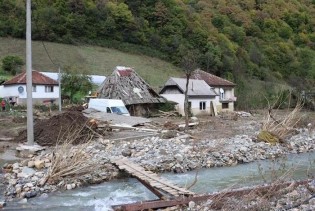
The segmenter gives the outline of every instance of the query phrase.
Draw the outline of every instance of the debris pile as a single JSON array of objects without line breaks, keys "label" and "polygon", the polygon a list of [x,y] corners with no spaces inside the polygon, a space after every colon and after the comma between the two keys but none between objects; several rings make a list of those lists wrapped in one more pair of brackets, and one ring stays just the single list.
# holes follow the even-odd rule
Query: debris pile
[{"label": "debris pile", "polygon": [[[52,146],[57,144],[57,142],[62,143],[63,139],[67,139],[68,136],[75,134],[75,139],[74,144],[78,144],[85,140],[89,140],[87,138],[95,133],[93,129],[89,126],[88,122],[88,118],[84,116],[81,112],[77,111],[67,111],[67,112],[51,117],[50,119],[40,120],[34,125],[34,141],[42,146]],[[18,143],[27,140],[27,134],[26,130],[21,132],[19,136],[15,139]]]},{"label": "debris pile", "polygon": [[165,118],[170,117],[177,117],[181,115],[176,111],[171,111],[165,112],[167,111],[158,110],[159,114],[159,117],[167,117]]},{"label": "debris pile", "polygon": [[[27,203],[27,199],[59,190],[69,190],[87,184],[94,184],[106,181],[118,175],[118,170],[112,165],[108,163],[107,157],[101,156],[97,153],[99,153],[96,149],[102,147],[95,143],[94,144],[88,143],[84,145],[84,149],[79,145],[72,147],[70,153],[75,152],[76,149],[80,151],[84,154],[87,154],[89,158],[89,163],[93,162],[101,167],[91,171],[82,173],[81,169],[77,172],[68,172],[69,168],[73,167],[73,160],[69,161],[68,165],[59,165],[61,171],[57,171],[53,171],[56,166],[56,159],[60,159],[56,153],[63,151],[56,151],[36,156],[11,164],[6,163],[3,167],[4,175],[7,187],[5,193],[7,200],[10,200],[14,198],[23,198]],[[67,159],[70,155],[64,153]],[[54,175],[48,174],[54,172]],[[85,159],[84,156],[81,160]]]}]

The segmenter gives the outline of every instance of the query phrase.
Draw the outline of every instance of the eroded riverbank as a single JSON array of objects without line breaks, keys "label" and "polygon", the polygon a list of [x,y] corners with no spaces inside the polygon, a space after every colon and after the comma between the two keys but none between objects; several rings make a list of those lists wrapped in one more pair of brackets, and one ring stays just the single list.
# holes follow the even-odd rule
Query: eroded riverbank
[{"label": "eroded riverbank", "polygon": [[15,198],[30,198],[58,190],[68,189],[68,190],[85,185],[98,183],[116,178],[118,175],[118,171],[108,160],[114,156],[124,156],[149,170],[156,172],[174,172],[179,173],[201,168],[207,168],[225,166],[233,166],[242,163],[248,163],[257,160],[263,160],[278,157],[283,154],[309,152],[314,151],[315,147],[315,138],[309,134],[307,130],[301,129],[298,134],[291,137],[286,144],[280,144],[272,145],[262,142],[256,142],[247,135],[235,136],[227,139],[215,140],[202,140],[198,141],[191,139],[189,135],[180,135],[170,139],[163,139],[157,136],[146,138],[139,140],[116,142],[108,140],[98,140],[93,142],[85,149],[90,159],[97,159],[101,166],[98,170],[90,174],[73,177],[60,178],[58,182],[47,183],[41,186],[42,181],[51,165],[52,153],[46,154],[44,151],[41,155],[28,159],[24,159],[20,162],[5,166],[8,171],[4,176],[6,180],[7,187],[5,195],[8,200]]},{"label": "eroded riverbank", "polygon": [[314,152],[315,146],[315,133],[306,128],[297,129],[295,135],[288,139],[284,143],[272,145],[262,142],[258,142],[256,138],[261,126],[261,117],[243,119],[236,121],[227,120],[218,118],[205,121],[196,128],[190,130],[190,134],[184,134],[183,132],[173,131],[171,139],[163,133],[159,133],[153,136],[139,139],[132,139],[113,141],[112,139],[100,138],[90,143],[82,150],[83,154],[88,161],[92,160],[99,164],[99,168],[87,174],[56,178],[43,183],[52,164],[54,156],[50,148],[39,155],[27,158],[13,164],[5,165],[6,173],[4,179],[6,187],[5,196],[7,201],[24,199],[22,202],[27,203],[28,199],[35,197],[45,197],[47,193],[59,191],[76,189],[85,186],[115,179],[119,176],[118,169],[109,162],[111,157],[123,156],[151,171],[158,172],[172,172],[181,173],[203,168],[218,169],[214,167],[234,166],[259,160],[273,159],[286,154],[297,154],[307,152]]},{"label": "eroded riverbank", "polygon": [[[35,210],[77,210],[111,210],[111,206],[114,205],[149,200],[158,199],[154,195],[139,182],[135,179],[131,178],[124,178],[86,187],[83,187],[67,191],[59,191],[49,194],[43,194],[39,197],[34,198],[27,200],[19,200],[19,203],[15,202],[9,202],[7,207],[12,209]],[[295,179],[305,179],[307,171],[315,173],[315,165],[308,165],[315,160],[315,153],[304,153],[302,154],[293,155],[286,156],[275,161],[267,160],[254,162],[246,164],[229,167],[212,168],[199,170],[197,183],[193,186],[191,190],[199,194],[225,190],[261,184],[271,181],[272,175],[276,172],[281,173],[284,169],[291,171]],[[194,180],[196,171],[193,171],[179,174],[167,173],[161,174],[161,176],[184,187],[190,185]],[[209,202],[195,206],[189,210],[210,210]],[[293,203],[302,189],[300,187],[297,192],[289,193],[287,198]],[[263,173],[259,171],[259,165],[263,169]],[[179,207],[177,210],[184,209]],[[295,198],[290,197],[289,196],[294,196]]]}]

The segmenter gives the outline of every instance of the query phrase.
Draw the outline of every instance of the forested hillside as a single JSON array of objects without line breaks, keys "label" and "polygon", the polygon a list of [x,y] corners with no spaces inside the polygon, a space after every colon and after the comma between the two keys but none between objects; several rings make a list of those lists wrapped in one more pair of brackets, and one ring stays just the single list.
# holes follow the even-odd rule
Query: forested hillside
[{"label": "forested hillside", "polygon": [[[181,60],[188,52],[196,56],[199,65],[202,69],[234,81],[238,84],[238,96],[242,97],[246,90],[264,88],[267,93],[273,82],[284,82],[289,85],[301,89],[309,89],[314,87],[315,73],[315,0],[309,0],[32,0],[33,24],[33,39],[74,44],[86,43],[111,47],[127,51],[141,53],[158,57],[179,65]],[[21,38],[25,38],[25,2],[21,0],[0,0],[0,36]],[[256,87],[247,82],[255,80]]]}]

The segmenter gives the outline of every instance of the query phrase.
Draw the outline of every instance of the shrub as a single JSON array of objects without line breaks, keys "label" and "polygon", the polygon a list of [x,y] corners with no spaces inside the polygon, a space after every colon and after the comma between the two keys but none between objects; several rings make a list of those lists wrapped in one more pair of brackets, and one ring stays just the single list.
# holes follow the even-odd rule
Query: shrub
[{"label": "shrub", "polygon": [[159,110],[167,112],[170,111],[174,111],[175,109],[175,104],[171,102],[167,101],[166,103],[162,104],[161,103],[158,107]]},{"label": "shrub", "polygon": [[12,74],[13,75],[15,75],[19,70],[22,65],[24,65],[24,62],[20,57],[16,56],[9,56],[11,55],[7,56],[2,60],[2,66],[3,70]]}]

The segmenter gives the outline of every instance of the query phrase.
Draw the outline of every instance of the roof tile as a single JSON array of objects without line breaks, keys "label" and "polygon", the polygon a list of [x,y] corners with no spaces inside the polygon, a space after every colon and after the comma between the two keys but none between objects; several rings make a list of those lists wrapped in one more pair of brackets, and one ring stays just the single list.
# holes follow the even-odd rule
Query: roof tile
[{"label": "roof tile", "polygon": [[203,80],[210,86],[237,86],[234,83],[227,80],[214,75],[204,71],[198,69],[198,70],[193,71],[190,78],[192,79],[196,79]]}]

